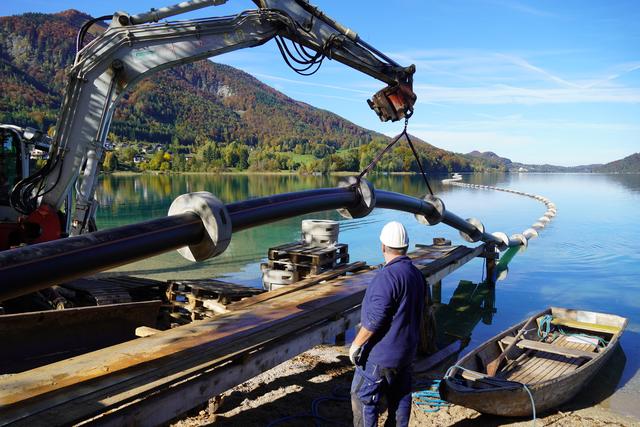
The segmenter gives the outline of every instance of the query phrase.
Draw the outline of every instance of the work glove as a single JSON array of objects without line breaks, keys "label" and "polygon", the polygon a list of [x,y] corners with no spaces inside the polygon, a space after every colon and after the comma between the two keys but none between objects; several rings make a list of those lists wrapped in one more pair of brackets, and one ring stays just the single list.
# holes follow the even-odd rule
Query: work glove
[{"label": "work glove", "polygon": [[353,342],[349,350],[349,358],[352,363],[357,366],[359,364],[359,360],[362,352],[362,346],[357,345]]}]

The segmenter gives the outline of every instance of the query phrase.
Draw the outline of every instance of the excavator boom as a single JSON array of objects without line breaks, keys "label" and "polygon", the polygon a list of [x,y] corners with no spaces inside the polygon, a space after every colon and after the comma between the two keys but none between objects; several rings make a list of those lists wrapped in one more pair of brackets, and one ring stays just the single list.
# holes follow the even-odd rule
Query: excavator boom
[{"label": "excavator boom", "polygon": [[[78,235],[86,232],[98,206],[94,196],[105,142],[116,105],[124,93],[141,80],[161,70],[247,47],[254,47],[275,39],[284,58],[293,69],[303,75],[315,72],[325,58],[335,60],[384,82],[388,85],[373,96],[369,104],[382,120],[398,120],[411,115],[416,98],[412,90],[414,66],[403,67],[360,39],[356,33],[335,21],[304,0],[254,0],[259,9],[245,11],[234,16],[159,23],[163,19],[196,9],[223,4],[226,0],[193,0],[135,15],[119,12],[115,13],[107,30],[83,47],[78,52],[74,63],[68,73],[69,79],[57,125],[50,160],[37,178],[27,178],[22,187],[38,188],[39,192],[22,191],[23,198],[16,203],[16,208],[26,214],[34,206],[58,212],[75,183],[76,193],[74,211],[64,213],[71,218],[68,231],[62,224],[58,234]],[[290,43],[302,57],[291,61]],[[21,190],[21,182],[15,188]]]}]

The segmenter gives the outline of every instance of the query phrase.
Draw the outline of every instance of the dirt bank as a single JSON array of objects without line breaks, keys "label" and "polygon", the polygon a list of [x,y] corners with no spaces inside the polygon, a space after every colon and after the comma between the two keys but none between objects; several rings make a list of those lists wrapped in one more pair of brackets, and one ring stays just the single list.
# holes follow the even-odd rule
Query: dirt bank
[{"label": "dirt bank", "polygon": [[[351,425],[351,410],[348,395],[353,369],[348,360],[346,348],[320,346],[300,355],[228,391],[216,403],[174,423],[178,427],[186,427],[212,425],[217,427],[238,426],[244,427],[273,425],[282,426],[314,426],[314,420],[309,416],[313,411],[325,420],[316,419],[318,426]],[[545,415],[536,421],[536,426],[640,426],[640,420],[615,414],[600,406],[577,402],[572,402],[555,413]],[[435,413],[424,413],[416,404],[412,408],[411,426],[431,425],[436,426],[531,426],[531,419],[510,419],[486,416],[469,409],[457,406],[446,407]],[[418,381],[441,377],[441,372],[432,372],[417,377]],[[383,413],[380,426],[385,418]]]}]

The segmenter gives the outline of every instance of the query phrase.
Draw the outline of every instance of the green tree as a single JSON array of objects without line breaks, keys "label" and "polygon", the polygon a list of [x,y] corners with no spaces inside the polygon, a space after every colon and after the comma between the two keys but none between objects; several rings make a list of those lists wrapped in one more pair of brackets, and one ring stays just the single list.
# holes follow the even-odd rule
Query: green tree
[{"label": "green tree", "polygon": [[164,152],[161,150],[155,153],[152,157],[148,164],[148,169],[153,170],[160,170],[161,168],[162,163],[165,162],[164,156]]},{"label": "green tree", "polygon": [[172,166],[172,170],[179,172],[183,172],[187,170],[187,163],[184,155],[182,154],[175,154],[173,157]]},{"label": "green tree", "polygon": [[135,148],[131,146],[128,146],[122,150],[122,160],[129,163],[133,162],[133,158],[138,154],[138,152]]},{"label": "green tree", "polygon": [[111,172],[117,169],[118,165],[118,161],[117,157],[115,153],[111,151],[108,151],[105,155],[105,157],[103,163],[103,171],[107,172]]}]

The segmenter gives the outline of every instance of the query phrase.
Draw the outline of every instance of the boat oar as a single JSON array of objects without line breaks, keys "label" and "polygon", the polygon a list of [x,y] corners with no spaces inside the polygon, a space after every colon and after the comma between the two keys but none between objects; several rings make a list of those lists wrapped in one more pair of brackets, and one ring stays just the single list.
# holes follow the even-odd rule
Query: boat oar
[{"label": "boat oar", "polygon": [[494,376],[497,372],[500,365],[508,353],[516,344],[520,340],[521,336],[525,333],[530,324],[540,315],[538,313],[530,318],[525,323],[523,327],[519,330],[514,339],[498,357],[492,361],[487,364],[486,370],[488,376]]}]

